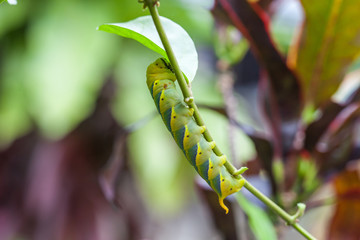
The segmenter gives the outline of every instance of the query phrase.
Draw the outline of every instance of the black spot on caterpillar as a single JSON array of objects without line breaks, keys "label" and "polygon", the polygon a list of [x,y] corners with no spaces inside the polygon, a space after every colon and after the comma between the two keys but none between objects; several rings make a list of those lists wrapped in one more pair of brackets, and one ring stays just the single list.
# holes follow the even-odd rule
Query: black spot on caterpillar
[{"label": "black spot on caterpillar", "polygon": [[196,170],[199,174],[212,188],[218,195],[220,205],[228,212],[228,208],[224,205],[223,200],[228,196],[238,191],[243,187],[245,180],[236,178],[228,172],[224,165],[226,159],[226,155],[218,156],[212,150],[215,146],[215,142],[207,142],[202,133],[205,131],[205,126],[198,126],[193,117],[194,110],[186,106],[176,89],[175,84],[176,78],[173,72],[170,63],[165,59],[161,58],[149,65],[146,72],[147,80],[147,84],[156,106],[166,126],[172,135],[177,144],[183,152],[190,163]]}]

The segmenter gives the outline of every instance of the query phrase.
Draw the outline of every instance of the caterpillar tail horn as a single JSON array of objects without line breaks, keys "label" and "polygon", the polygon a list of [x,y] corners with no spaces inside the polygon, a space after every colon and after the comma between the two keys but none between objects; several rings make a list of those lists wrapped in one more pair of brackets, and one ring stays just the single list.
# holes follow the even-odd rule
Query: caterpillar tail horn
[{"label": "caterpillar tail horn", "polygon": [[224,198],[223,197],[219,197],[219,202],[220,206],[224,209],[226,214],[228,214],[229,210],[227,206],[225,205],[223,201],[224,201]]}]

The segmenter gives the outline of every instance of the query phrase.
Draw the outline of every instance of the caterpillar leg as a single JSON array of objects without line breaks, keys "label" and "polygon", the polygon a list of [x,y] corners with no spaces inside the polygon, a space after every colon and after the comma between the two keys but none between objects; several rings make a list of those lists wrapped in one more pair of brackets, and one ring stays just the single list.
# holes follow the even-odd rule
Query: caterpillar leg
[{"label": "caterpillar leg", "polygon": [[189,115],[192,116],[194,115],[194,111],[196,111],[192,108],[189,108]]},{"label": "caterpillar leg", "polygon": [[226,155],[223,155],[219,157],[220,161],[220,165],[222,166],[227,162]]}]

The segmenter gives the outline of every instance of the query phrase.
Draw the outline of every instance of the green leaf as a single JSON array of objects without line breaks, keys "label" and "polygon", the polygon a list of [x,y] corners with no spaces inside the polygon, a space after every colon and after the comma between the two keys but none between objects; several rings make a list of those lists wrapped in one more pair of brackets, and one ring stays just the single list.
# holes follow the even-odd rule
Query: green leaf
[{"label": "green leaf", "polygon": [[[98,27],[98,30],[117,34],[124,37],[134,39],[150,49],[160,54],[168,59],[167,55],[162,44],[156,29],[150,16],[143,16],[128,22],[122,23],[118,23],[104,24]],[[164,17],[160,17],[164,28],[180,66],[181,69],[190,82],[194,79],[198,66],[198,58],[195,46],[191,38],[183,28],[174,22]]]},{"label": "green leaf", "polygon": [[237,194],[236,193],[236,198],[243,211],[245,212],[249,219],[249,224],[254,234],[256,239],[261,240],[277,240],[277,237],[275,229],[270,219],[264,210],[263,210],[257,206],[248,201],[241,193]]},{"label": "green leaf", "polygon": [[296,53],[289,57],[290,63],[295,66],[300,77],[304,87],[306,100],[309,105],[313,103],[316,108],[321,104],[328,100],[335,92],[343,79],[347,69],[360,52],[360,21],[353,20],[358,18],[358,9],[360,9],[360,1],[356,0],[350,0],[346,1],[338,0],[320,1],[302,0],[306,18],[304,28],[300,37],[300,43]]}]

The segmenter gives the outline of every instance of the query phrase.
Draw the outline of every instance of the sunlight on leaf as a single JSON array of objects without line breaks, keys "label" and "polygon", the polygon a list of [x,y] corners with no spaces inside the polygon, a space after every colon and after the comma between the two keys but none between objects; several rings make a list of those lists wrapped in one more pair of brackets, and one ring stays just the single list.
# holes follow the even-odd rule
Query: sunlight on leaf
[{"label": "sunlight on leaf", "polygon": [[[11,5],[17,5],[17,0],[8,0],[6,1]],[[0,0],[0,4],[1,4],[7,0],[1,0]]]},{"label": "sunlight on leaf", "polygon": [[328,100],[335,92],[342,80],[348,68],[360,52],[360,21],[354,21],[358,16],[358,10],[360,7],[360,2],[356,0],[343,1],[339,0],[327,1],[318,1],[302,0],[306,18],[304,28],[300,37],[298,47],[289,57],[289,63],[296,68],[304,87],[306,100],[308,104],[314,103],[316,107]]},{"label": "sunlight on leaf", "polygon": [[17,0],[8,0],[8,3],[11,5],[16,5],[17,4]]},{"label": "sunlight on leaf", "polygon": [[[134,39],[150,49],[160,54],[168,59],[168,58],[152,20],[150,16],[143,16],[131,21],[123,23],[116,23],[104,24],[98,27],[98,30],[116,34],[128,38]],[[194,79],[198,66],[198,58],[194,43],[185,30],[180,26],[174,22],[164,17],[160,17],[164,28],[179,63],[180,67],[190,82]]]},{"label": "sunlight on leaf", "polygon": [[347,101],[351,96],[360,86],[360,69],[358,69],[354,71],[347,74],[339,87],[337,91],[332,97],[333,101],[334,101],[341,104],[346,104]]}]

